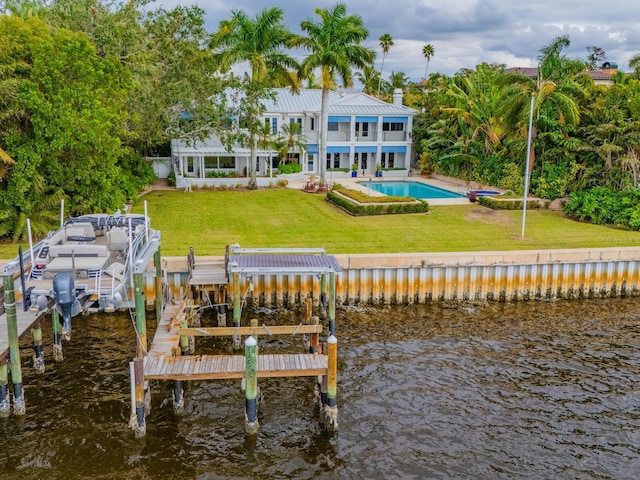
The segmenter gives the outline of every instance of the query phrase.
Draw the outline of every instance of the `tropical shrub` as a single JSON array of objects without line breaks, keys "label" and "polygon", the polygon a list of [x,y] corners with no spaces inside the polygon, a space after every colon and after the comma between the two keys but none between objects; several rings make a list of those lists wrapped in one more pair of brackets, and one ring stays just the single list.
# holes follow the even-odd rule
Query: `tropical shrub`
[{"label": "tropical shrub", "polygon": [[298,173],[302,171],[302,165],[301,165],[297,163],[288,163],[284,164],[282,163],[278,165],[278,174],[289,174]]}]

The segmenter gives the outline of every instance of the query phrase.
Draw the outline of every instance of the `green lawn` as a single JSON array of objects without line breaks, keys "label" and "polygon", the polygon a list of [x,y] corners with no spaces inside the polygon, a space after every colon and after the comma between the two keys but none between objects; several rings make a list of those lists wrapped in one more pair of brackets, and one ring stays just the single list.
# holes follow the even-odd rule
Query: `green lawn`
[{"label": "green lawn", "polygon": [[[559,212],[527,210],[525,240],[521,239],[522,211],[495,211],[473,204],[454,206],[433,206],[428,214],[352,217],[325,201],[324,196],[288,189],[271,189],[252,191],[225,191],[199,190],[189,193],[178,191],[154,191],[141,198],[133,210],[141,213],[144,209],[142,200],[146,200],[153,227],[162,231],[162,254],[168,256],[183,256],[193,246],[197,255],[222,255],[227,244],[238,243],[244,247],[323,247],[330,253],[452,252],[469,251],[637,246],[640,242],[640,233],[575,222],[567,219]],[[0,258],[13,258],[17,252],[17,246],[0,245]]]}]

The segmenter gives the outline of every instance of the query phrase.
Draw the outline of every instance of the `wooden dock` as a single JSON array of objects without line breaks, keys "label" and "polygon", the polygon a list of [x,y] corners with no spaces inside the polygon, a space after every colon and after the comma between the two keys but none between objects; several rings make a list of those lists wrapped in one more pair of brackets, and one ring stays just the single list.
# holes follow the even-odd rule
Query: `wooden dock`
[{"label": "wooden dock", "polygon": [[[245,376],[245,355],[190,355],[188,356],[175,356],[147,357],[145,362],[144,371],[145,378],[149,379],[170,380],[203,380],[240,379]],[[326,375],[328,366],[327,356],[317,354],[262,354],[258,356],[258,365],[257,374],[258,378]]]},{"label": "wooden dock", "polygon": [[[18,337],[21,338],[40,320],[48,314],[48,310],[37,312],[23,311],[20,304],[18,304],[19,309],[16,310],[18,333]],[[0,360],[1,360],[7,357],[9,352],[9,340],[7,328],[7,322],[6,313],[3,312],[0,316]]]},{"label": "wooden dock", "polygon": [[[247,327],[180,328],[180,324],[185,320],[187,304],[183,302],[178,305],[170,305],[166,306],[147,355],[144,360],[144,377],[148,379],[167,380],[200,380],[237,379],[245,377],[245,355],[174,355],[178,349],[181,335],[192,336],[223,336],[261,334],[292,334],[321,333],[322,325],[300,325]],[[316,353],[301,354],[264,354],[258,356],[258,378],[326,375],[328,367],[327,356]]]},{"label": "wooden dock", "polygon": [[[150,347],[131,362],[132,418],[130,423],[139,437],[145,434],[145,380],[168,380],[173,382],[173,406],[176,413],[184,412],[184,381],[199,380],[242,379],[241,387],[245,394],[245,433],[252,435],[258,432],[259,378],[280,377],[314,377],[316,398],[321,410],[321,421],[324,427],[331,430],[337,429],[337,340],[335,336],[335,274],[341,270],[335,258],[325,254],[323,249],[241,249],[237,244],[227,249],[224,261],[197,263],[192,248],[188,257],[189,283],[192,295],[180,305],[166,305]],[[297,325],[259,325],[256,317],[250,320],[251,326],[241,326],[243,300],[240,280],[251,285],[253,277],[267,272],[276,272],[283,275],[306,275],[321,282],[321,289],[328,292],[328,307],[326,311],[328,327],[326,342],[319,342],[324,329],[317,316],[313,316],[313,298],[308,294],[305,299],[305,319]],[[257,338],[273,335],[308,335],[307,353],[260,354]],[[244,346],[244,355],[228,355],[194,354],[196,336],[229,336],[238,350]],[[192,311],[193,301],[206,300],[206,305],[218,307],[218,327],[200,327],[196,312]],[[233,321],[231,326],[226,326],[226,314],[220,311],[233,304]],[[232,285],[231,302],[227,300],[227,284]],[[318,299],[318,307],[325,308],[324,292],[323,299]],[[145,330],[141,328],[141,338],[146,348]]]}]

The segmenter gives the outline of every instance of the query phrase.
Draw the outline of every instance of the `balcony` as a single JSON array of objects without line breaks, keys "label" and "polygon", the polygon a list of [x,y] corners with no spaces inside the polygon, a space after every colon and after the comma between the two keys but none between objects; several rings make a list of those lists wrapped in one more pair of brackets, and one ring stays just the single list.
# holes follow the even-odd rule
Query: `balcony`
[{"label": "balcony", "polygon": [[356,142],[372,142],[377,141],[377,132],[368,132],[365,134],[361,132],[356,132]]},{"label": "balcony", "polygon": [[407,132],[403,131],[384,131],[382,132],[383,136],[382,140],[385,141],[406,141],[407,139]]}]

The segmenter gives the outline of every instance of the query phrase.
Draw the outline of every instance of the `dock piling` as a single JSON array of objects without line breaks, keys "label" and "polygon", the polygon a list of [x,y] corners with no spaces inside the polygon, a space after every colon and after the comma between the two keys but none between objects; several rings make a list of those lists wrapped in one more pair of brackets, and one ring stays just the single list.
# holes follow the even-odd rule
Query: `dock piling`
[{"label": "dock piling", "polygon": [[133,273],[134,281],[135,298],[136,318],[136,328],[138,340],[137,343],[137,356],[141,358],[145,355],[148,347],[147,343],[146,326],[145,299],[144,301],[144,282],[142,273]]},{"label": "dock piling", "polygon": [[0,417],[3,418],[10,416],[10,404],[9,399],[8,380],[8,376],[7,359],[3,358],[0,362]]},{"label": "dock piling", "polygon": [[328,361],[327,384],[327,390],[326,403],[323,410],[323,422],[326,429],[330,431],[336,431],[338,427],[337,418],[337,339],[335,336],[331,335],[327,341],[328,349]]},{"label": "dock piling", "polygon": [[163,276],[161,260],[161,253],[159,245],[158,248],[154,255],[155,277],[155,303],[156,321],[156,325],[159,323],[162,316],[163,304]]},{"label": "dock piling", "polygon": [[54,306],[51,311],[52,315],[52,321],[53,343],[53,356],[55,362],[61,362],[63,359],[62,341],[61,330],[61,324],[59,318],[59,313],[56,307]]},{"label": "dock piling", "polygon": [[135,398],[136,420],[134,430],[137,437],[143,437],[146,433],[145,408],[144,376],[144,367],[143,358],[137,357],[133,360],[134,366]]},{"label": "dock piling", "polygon": [[257,367],[258,363],[257,356],[257,340],[252,336],[248,336],[245,342],[245,409],[245,433],[249,435],[253,435],[257,434],[259,426],[257,416],[257,399],[258,395],[257,378]]},{"label": "dock piling", "polygon": [[22,376],[19,347],[19,342],[15,294],[15,289],[13,276],[9,275],[3,275],[4,293],[4,305],[7,322],[7,328],[9,343],[9,359],[11,378],[13,386],[14,396],[14,415],[22,415],[26,413],[24,394],[22,380]]},{"label": "dock piling", "polygon": [[336,279],[335,272],[331,271],[329,275],[329,296],[328,309],[329,329],[330,335],[335,335],[335,324],[336,314],[335,310],[336,304]]},{"label": "dock piling", "polygon": [[32,335],[34,348],[33,363],[35,373],[39,374],[43,374],[45,371],[45,367],[44,354],[42,342],[42,332],[41,323],[39,319],[34,326],[31,331]]},{"label": "dock piling", "polygon": [[[233,326],[237,328],[240,326],[241,308],[240,281],[240,273],[234,270],[233,275]],[[233,338],[234,347],[239,349],[240,345],[240,338],[238,335],[234,335]]]}]

